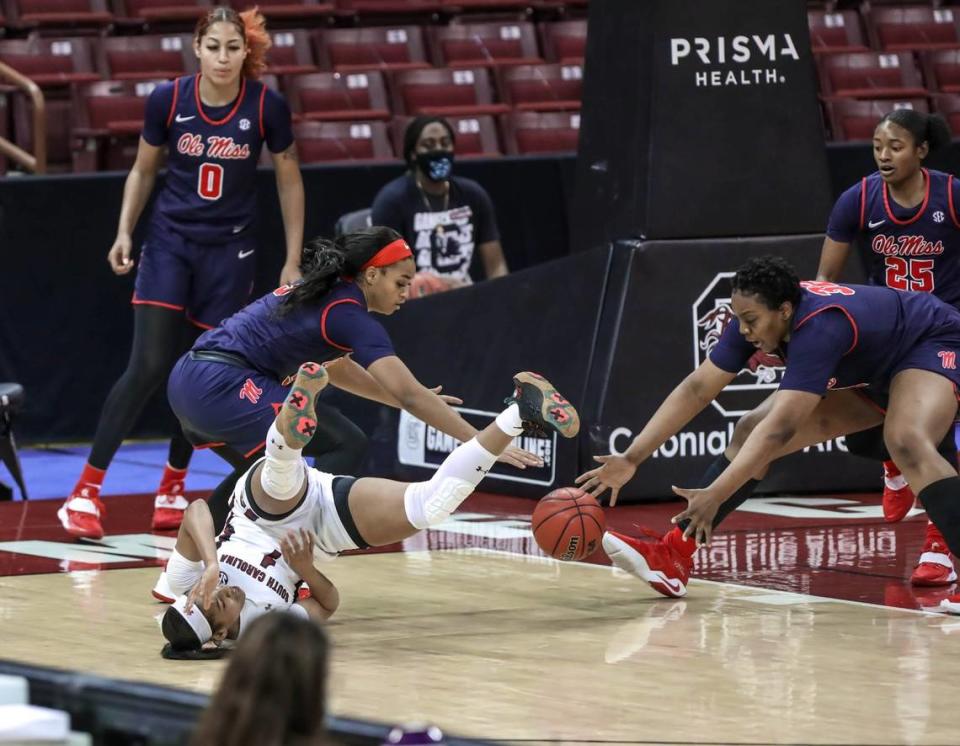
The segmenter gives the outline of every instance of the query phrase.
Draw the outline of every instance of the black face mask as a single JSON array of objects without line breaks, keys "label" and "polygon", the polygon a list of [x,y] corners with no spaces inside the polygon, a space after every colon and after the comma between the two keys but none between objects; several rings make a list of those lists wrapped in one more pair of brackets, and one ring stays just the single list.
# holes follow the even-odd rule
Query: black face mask
[{"label": "black face mask", "polygon": [[432,150],[432,151],[416,153],[416,163],[420,170],[430,181],[437,182],[445,181],[450,178],[452,171],[454,159],[454,152],[445,150]]}]

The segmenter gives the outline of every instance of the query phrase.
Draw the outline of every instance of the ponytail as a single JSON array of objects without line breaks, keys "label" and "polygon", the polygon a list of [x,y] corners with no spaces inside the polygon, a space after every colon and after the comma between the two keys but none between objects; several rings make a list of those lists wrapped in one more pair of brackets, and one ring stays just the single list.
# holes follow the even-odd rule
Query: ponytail
[{"label": "ponytail", "polygon": [[952,138],[952,134],[949,126],[945,119],[939,114],[929,114],[905,108],[891,111],[878,122],[878,126],[888,121],[894,123],[910,132],[917,147],[926,142],[931,153],[949,144]]},{"label": "ponytail", "polygon": [[347,281],[360,273],[360,269],[384,247],[402,237],[394,230],[380,225],[351,233],[345,234],[332,240],[321,237],[314,238],[304,247],[301,258],[301,270],[304,278],[285,298],[278,310],[279,316],[284,316],[303,306],[318,305],[329,292],[341,281]]}]

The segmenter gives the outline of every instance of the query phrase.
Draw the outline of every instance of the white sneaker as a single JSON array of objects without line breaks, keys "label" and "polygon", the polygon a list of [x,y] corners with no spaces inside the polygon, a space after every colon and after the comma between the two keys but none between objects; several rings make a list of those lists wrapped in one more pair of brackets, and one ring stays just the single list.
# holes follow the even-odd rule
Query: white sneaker
[{"label": "white sneaker", "polygon": [[164,603],[171,604],[175,601],[176,596],[170,587],[165,568],[161,573],[154,587],[151,592],[154,598]]}]

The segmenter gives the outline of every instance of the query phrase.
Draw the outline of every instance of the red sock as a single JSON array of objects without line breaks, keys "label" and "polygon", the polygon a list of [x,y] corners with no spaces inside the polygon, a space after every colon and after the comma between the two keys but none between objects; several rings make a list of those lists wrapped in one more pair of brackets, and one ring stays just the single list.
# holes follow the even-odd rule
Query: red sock
[{"label": "red sock", "polygon": [[71,494],[88,498],[98,498],[106,470],[98,469],[87,463],[84,467],[80,476]]},{"label": "red sock", "polygon": [[157,491],[157,495],[182,495],[184,488],[184,481],[187,473],[187,469],[176,469],[166,464],[160,484]]},{"label": "red sock", "polygon": [[696,550],[696,541],[692,538],[684,539],[682,531],[679,526],[675,526],[671,531],[666,534],[663,538],[663,542],[685,557],[692,557]]}]

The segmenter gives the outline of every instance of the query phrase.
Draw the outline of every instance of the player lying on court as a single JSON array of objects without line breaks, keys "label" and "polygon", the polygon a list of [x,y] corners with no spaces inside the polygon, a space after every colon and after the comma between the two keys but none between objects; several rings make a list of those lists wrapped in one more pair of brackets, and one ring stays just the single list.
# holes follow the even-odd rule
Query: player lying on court
[{"label": "player lying on court", "polygon": [[[210,510],[202,500],[190,504],[162,580],[177,598],[164,615],[161,629],[168,642],[163,651],[165,657],[192,658],[218,656],[202,650],[236,638],[253,618],[272,609],[286,609],[317,618],[328,618],[340,602],[336,588],[313,565],[313,556],[332,559],[343,551],[392,544],[445,521],[477,486],[500,455],[523,430],[555,431],[563,437],[572,438],[580,431],[577,411],[544,377],[525,371],[514,376],[515,390],[506,407],[489,426],[456,448],[443,462],[428,482],[404,483],[386,479],[337,476],[308,467],[301,453],[317,428],[314,405],[318,394],[330,380],[326,369],[317,363],[302,364],[292,387],[268,433],[265,454],[236,484],[229,516],[222,532],[216,540]],[[302,579],[309,587],[312,598],[297,600],[297,588]]]},{"label": "player lying on court", "polygon": [[609,531],[604,535],[603,546],[615,564],[648,582],[664,596],[684,596],[696,547],[709,543],[713,529],[749,496],[771,462],[784,455],[827,440],[883,424],[885,444],[954,552],[960,551],[960,479],[955,468],[937,452],[938,445],[955,422],[960,374],[955,361],[960,350],[960,311],[929,294],[898,291],[880,287],[799,281],[792,267],[780,257],[750,259],[734,276],[731,303],[734,316],[707,360],[672,391],[623,454],[595,457],[603,465],[579,476],[576,482],[596,497],[610,488],[612,506],[620,489],[656,449],[685,426],[733,380],[757,349],[778,355],[786,362],[785,374],[768,410],[741,433],[704,473],[697,489],[672,488],[690,504],[672,520],[678,527],[651,543]]}]

